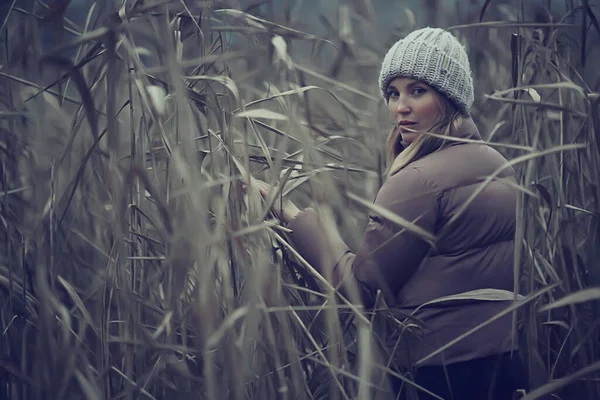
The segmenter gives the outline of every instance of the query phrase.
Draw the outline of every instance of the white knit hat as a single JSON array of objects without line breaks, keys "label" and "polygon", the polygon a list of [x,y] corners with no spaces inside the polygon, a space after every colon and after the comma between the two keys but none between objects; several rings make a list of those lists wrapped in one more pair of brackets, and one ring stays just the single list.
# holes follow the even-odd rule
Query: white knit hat
[{"label": "white knit hat", "polygon": [[442,29],[426,27],[412,32],[404,38],[395,43],[389,50],[384,58],[379,78],[379,86],[387,103],[388,99],[386,92],[387,85],[396,77],[407,77],[422,81],[434,87],[445,95],[451,100],[465,113],[469,111],[474,99],[474,92],[468,56],[464,48],[452,34]]}]

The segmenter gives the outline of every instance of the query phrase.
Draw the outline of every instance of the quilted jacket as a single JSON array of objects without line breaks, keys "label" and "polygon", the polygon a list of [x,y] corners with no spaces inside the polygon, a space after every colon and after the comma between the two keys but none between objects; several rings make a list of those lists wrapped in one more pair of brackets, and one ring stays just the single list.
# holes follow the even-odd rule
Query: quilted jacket
[{"label": "quilted jacket", "polygon": [[[377,210],[369,211],[369,221],[357,252],[351,251],[331,224],[325,224],[314,208],[303,209],[288,225],[291,239],[299,252],[310,264],[333,280],[333,284],[342,290],[357,289],[365,306],[372,307],[376,295],[383,296],[388,305],[423,322],[423,326],[416,330],[418,339],[409,346],[409,361],[421,365],[442,365],[498,354],[518,347],[511,338],[512,320],[510,313],[468,336],[439,354],[430,357],[432,352],[499,313],[510,305],[510,301],[469,300],[440,302],[422,306],[435,299],[481,289],[513,290],[513,254],[518,190],[513,169],[499,152],[482,142],[479,132],[472,119],[468,117],[452,136],[466,141],[452,141],[441,149],[412,162],[399,172],[387,179],[377,194],[375,205],[393,213],[394,219]],[[398,219],[410,222],[418,229],[428,233],[428,238],[400,225]],[[396,357],[398,363],[407,362],[407,353]],[[483,185],[487,177],[494,174],[494,179]]]}]

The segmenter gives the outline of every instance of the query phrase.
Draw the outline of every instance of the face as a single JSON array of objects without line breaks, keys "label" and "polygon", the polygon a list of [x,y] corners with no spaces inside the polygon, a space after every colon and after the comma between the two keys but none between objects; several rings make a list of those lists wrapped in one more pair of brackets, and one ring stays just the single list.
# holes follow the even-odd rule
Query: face
[{"label": "face", "polygon": [[422,82],[412,79],[403,77],[399,77],[391,81],[387,88],[388,102],[388,106],[392,117],[400,130],[403,142],[410,143],[422,132],[424,132],[431,128],[442,116],[440,96],[432,87]]}]

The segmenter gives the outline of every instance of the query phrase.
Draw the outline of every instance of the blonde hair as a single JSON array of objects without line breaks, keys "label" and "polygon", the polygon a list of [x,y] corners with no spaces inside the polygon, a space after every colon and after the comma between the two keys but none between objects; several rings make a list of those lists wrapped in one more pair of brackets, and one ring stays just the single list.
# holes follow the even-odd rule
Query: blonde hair
[{"label": "blonde hair", "polygon": [[429,134],[434,134],[444,136],[451,136],[452,132],[458,129],[464,116],[458,108],[449,100],[443,95],[433,88],[441,113],[440,117],[429,130],[418,135],[416,139],[405,148],[402,146],[400,132],[396,124],[388,136],[387,143],[387,153],[389,162],[389,166],[387,176],[389,177],[395,174],[412,162],[416,160],[441,149],[449,141]]}]

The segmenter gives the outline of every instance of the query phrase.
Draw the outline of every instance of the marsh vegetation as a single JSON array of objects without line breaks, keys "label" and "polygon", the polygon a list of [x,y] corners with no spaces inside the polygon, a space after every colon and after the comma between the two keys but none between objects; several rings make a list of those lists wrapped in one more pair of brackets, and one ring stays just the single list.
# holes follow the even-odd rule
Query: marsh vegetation
[{"label": "marsh vegetation", "polygon": [[[358,244],[371,202],[385,175],[385,136],[391,127],[376,79],[384,52],[395,40],[428,22],[450,29],[467,46],[474,70],[476,99],[472,114],[486,141],[507,156],[518,171],[520,193],[515,264],[525,275],[514,287],[526,296],[511,307],[534,388],[524,399],[600,399],[600,83],[599,8],[589,1],[515,1],[455,2],[429,1],[419,10],[372,0],[334,1],[325,5],[268,1],[96,1],[82,8],[78,23],[69,18],[70,0],[9,0],[0,5],[0,297],[0,399],[140,398],[367,399],[382,395],[384,373],[396,373],[379,347],[389,335],[400,335],[399,346],[418,324],[418,316],[397,315],[383,306],[367,311],[336,295],[330,284],[296,253],[255,187],[241,188],[245,173],[279,186],[301,206],[315,205],[329,214],[350,245]],[[499,294],[485,290],[471,295],[491,299]],[[408,375],[406,388],[415,389]]]}]

